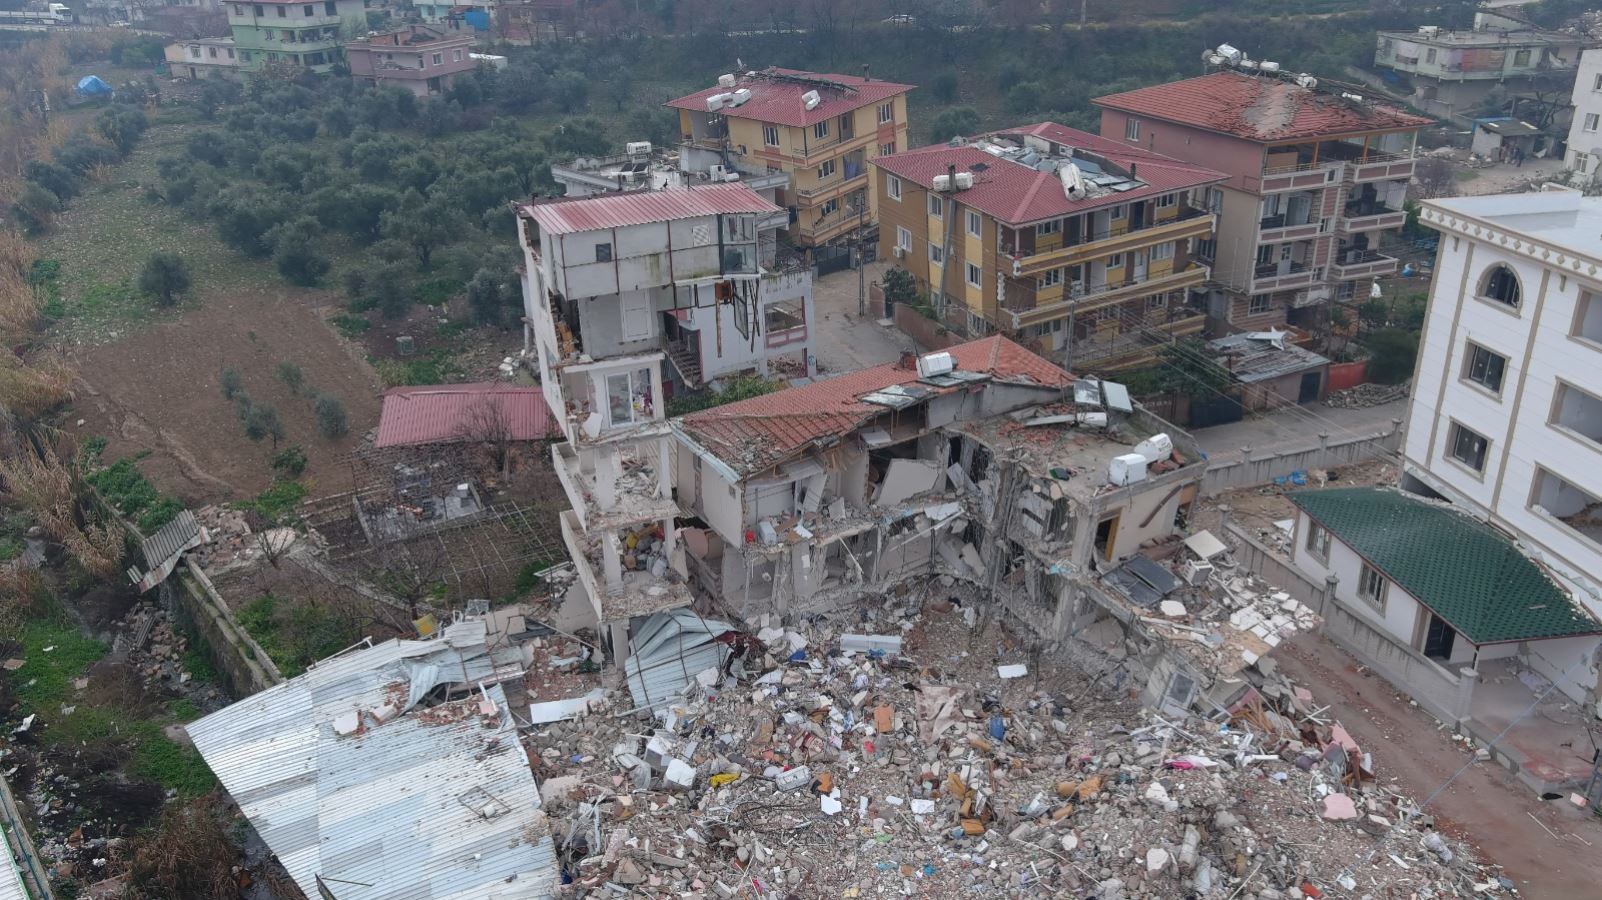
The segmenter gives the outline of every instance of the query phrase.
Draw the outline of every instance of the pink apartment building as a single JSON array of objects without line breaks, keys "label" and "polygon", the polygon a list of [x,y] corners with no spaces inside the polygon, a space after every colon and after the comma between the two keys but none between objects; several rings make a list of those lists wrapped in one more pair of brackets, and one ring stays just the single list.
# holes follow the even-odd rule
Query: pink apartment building
[{"label": "pink apartment building", "polygon": [[438,94],[450,88],[456,75],[475,69],[477,62],[470,51],[475,39],[469,34],[451,34],[440,28],[415,24],[349,41],[344,47],[352,78],[380,85],[400,86],[421,97]]}]

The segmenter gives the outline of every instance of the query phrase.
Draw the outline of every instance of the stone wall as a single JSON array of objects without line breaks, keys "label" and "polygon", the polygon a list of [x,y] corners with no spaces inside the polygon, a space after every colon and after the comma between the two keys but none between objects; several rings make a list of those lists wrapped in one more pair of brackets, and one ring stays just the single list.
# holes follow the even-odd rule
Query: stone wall
[{"label": "stone wall", "polygon": [[240,699],[285,681],[273,662],[251,636],[238,623],[203,571],[185,564],[161,586],[163,597],[177,622],[194,632],[200,639],[200,645],[211,661],[233,697]]}]

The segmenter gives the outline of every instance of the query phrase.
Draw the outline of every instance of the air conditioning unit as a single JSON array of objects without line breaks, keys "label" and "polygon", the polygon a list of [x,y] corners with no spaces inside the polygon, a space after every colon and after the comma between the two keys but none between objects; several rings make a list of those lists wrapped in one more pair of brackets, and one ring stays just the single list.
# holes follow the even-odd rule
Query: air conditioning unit
[{"label": "air conditioning unit", "polygon": [[917,358],[917,369],[920,377],[927,378],[948,374],[955,369],[955,361],[950,353],[942,351],[926,354]]},{"label": "air conditioning unit", "polygon": [[723,181],[726,171],[726,166],[719,164],[714,164],[709,166],[708,173],[709,179],[713,181]]},{"label": "air conditioning unit", "polygon": [[806,110],[810,111],[821,105],[821,95],[815,90],[809,90],[802,95],[803,105]]},{"label": "air conditioning unit", "polygon": [[1167,433],[1158,433],[1134,446],[1134,452],[1140,455],[1149,463],[1155,463],[1161,460],[1169,458],[1173,452],[1173,442]]},{"label": "air conditioning unit", "polygon": [[1109,482],[1117,486],[1125,486],[1147,480],[1147,460],[1141,454],[1133,453],[1114,457],[1109,463]]},{"label": "air conditioning unit", "polygon": [[907,248],[900,246],[896,246],[892,248],[892,256],[897,259],[904,258],[907,252]]}]

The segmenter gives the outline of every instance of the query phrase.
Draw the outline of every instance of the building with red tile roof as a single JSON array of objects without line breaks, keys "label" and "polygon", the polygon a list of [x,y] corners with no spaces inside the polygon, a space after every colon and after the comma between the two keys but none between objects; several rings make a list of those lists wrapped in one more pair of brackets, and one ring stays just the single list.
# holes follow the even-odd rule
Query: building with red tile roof
[{"label": "building with red tile roof", "polygon": [[490,382],[482,383],[397,387],[385,392],[374,447],[380,448],[491,440],[534,441],[560,437],[560,431],[539,388]]},{"label": "building with red tile roof", "polygon": [[776,173],[787,173],[791,178],[773,190],[773,200],[794,213],[788,235],[799,246],[821,246],[842,237],[861,223],[874,223],[873,197],[868,189],[867,161],[908,147],[906,95],[914,86],[861,76],[809,72],[778,67],[721,76],[717,85],[666,103],[679,112],[682,141],[679,164],[686,172],[761,179],[766,187]]},{"label": "building with red tile roof", "polygon": [[1378,251],[1379,233],[1400,228],[1417,132],[1432,121],[1342,89],[1322,87],[1310,76],[1225,71],[1098,98],[1102,138],[1219,169],[1228,175],[1210,201],[1219,215],[1216,241],[1200,248],[1213,266],[1207,301],[1214,332],[1272,330],[1290,325],[1312,330],[1328,301],[1366,300],[1372,279],[1395,272],[1399,261]]},{"label": "building with red tile roof", "polygon": [[874,160],[881,217],[880,256],[895,259],[933,296],[946,328],[971,335],[999,331],[1047,355],[1072,353],[1076,369],[1115,371],[1147,363],[1162,343],[1200,331],[1204,316],[1189,307],[1190,292],[1208,279],[1207,267],[1193,260],[1192,243],[1212,238],[1213,221],[1205,206],[1205,190],[1227,176],[1207,167],[1048,122],[1011,128],[967,140],[921,148]]}]

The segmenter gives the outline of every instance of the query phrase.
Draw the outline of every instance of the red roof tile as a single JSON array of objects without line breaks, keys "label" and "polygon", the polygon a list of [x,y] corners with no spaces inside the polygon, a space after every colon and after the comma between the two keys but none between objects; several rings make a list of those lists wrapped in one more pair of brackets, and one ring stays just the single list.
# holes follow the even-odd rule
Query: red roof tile
[{"label": "red roof tile", "polygon": [[528,441],[557,437],[560,431],[539,388],[516,387],[495,383],[403,387],[385,393],[375,443],[376,448],[460,442],[484,433],[486,417],[497,426],[503,423],[511,440]]},{"label": "red roof tile", "polygon": [[[798,70],[771,68],[755,76],[740,75],[735,89],[716,86],[667,102],[669,107],[706,112],[706,98],[740,88],[750,89],[752,98],[741,106],[719,110],[720,115],[789,126],[810,125],[912,90],[915,86],[879,80],[866,80],[857,76],[815,73]],[[763,73],[827,80],[856,90],[841,90],[762,78]],[[813,110],[806,110],[801,96],[811,90],[819,91],[821,103]]]},{"label": "red roof tile", "polygon": [[1090,198],[1068,199],[1056,174],[993,155],[970,144],[956,147],[940,144],[869,160],[883,170],[931,189],[933,177],[947,174],[950,167],[975,174],[975,186],[956,195],[962,204],[978,209],[1009,225],[1022,225],[1223,181],[1227,175],[1050,122],[998,131],[994,135],[1032,135],[1097,154],[1126,170],[1134,163],[1138,180],[1146,186]]},{"label": "red roof tile", "polygon": [[743,184],[726,183],[706,186],[675,188],[665,190],[616,193],[578,198],[560,198],[521,205],[520,214],[534,219],[546,234],[566,234],[721,214],[755,213],[764,214],[778,212],[779,208]]},{"label": "red roof tile", "polygon": [[[887,407],[862,401],[861,396],[893,386],[919,383],[918,373],[890,363],[691,414],[679,420],[682,430],[742,475],[754,474],[785,461],[817,440],[845,436],[886,411]],[[997,381],[1064,387],[1074,380],[1066,371],[1003,336],[993,336],[950,347],[958,370],[988,373]],[[962,389],[922,385],[938,394]]]},{"label": "red roof tile", "polygon": [[1246,75],[1238,72],[1221,71],[1203,76],[1097,98],[1093,102],[1100,106],[1262,142],[1420,128],[1433,121],[1384,105],[1362,105],[1275,78]]}]

